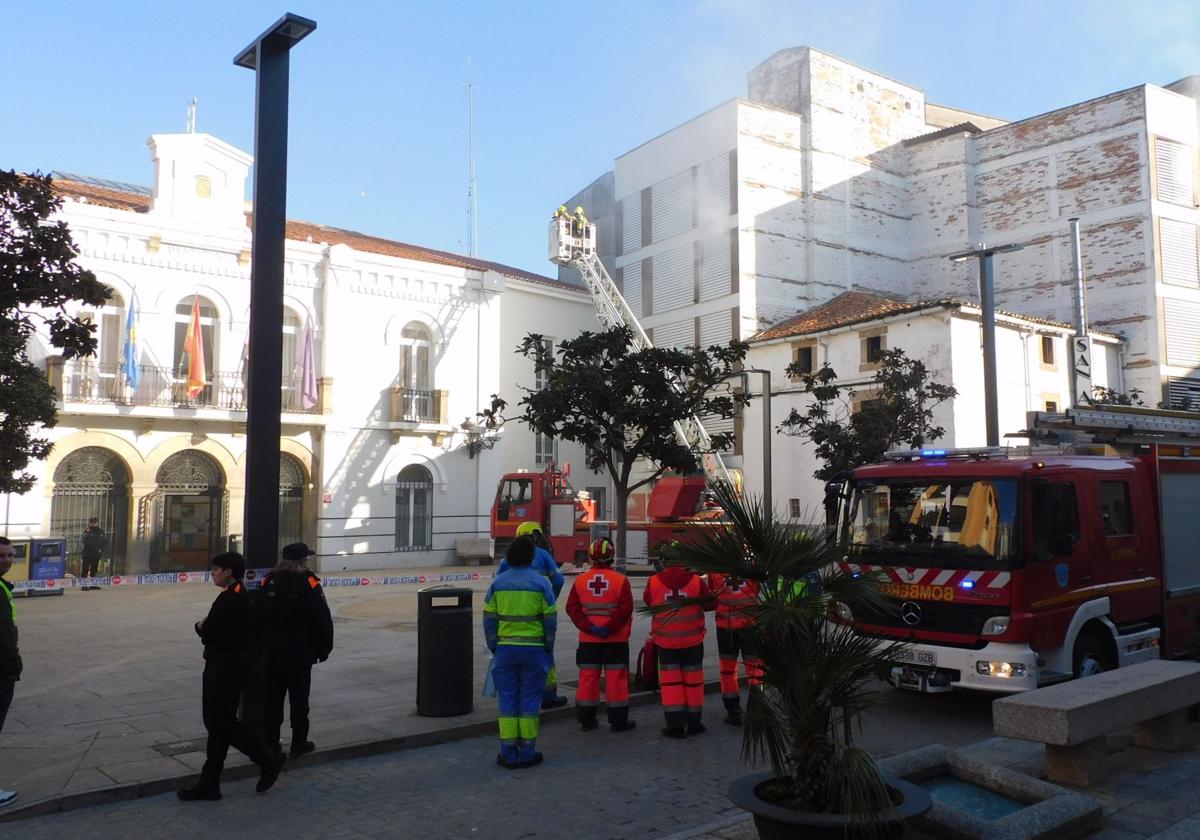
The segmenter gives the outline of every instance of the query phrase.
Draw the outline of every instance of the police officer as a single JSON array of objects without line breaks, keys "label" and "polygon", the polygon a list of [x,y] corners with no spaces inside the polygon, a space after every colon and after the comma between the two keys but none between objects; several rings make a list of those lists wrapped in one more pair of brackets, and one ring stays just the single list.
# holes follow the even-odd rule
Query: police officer
[{"label": "police officer", "polygon": [[506,570],[498,574],[486,592],[483,614],[483,626],[486,645],[494,655],[493,674],[497,691],[500,746],[497,763],[509,769],[532,767],[542,762],[544,756],[536,749],[542,693],[557,628],[556,600],[549,581],[530,567],[534,557],[534,548],[531,538],[522,536],[515,539],[508,549]]},{"label": "police officer", "polygon": [[652,614],[651,634],[658,651],[660,689],[666,724],[663,735],[680,739],[706,732],[702,719],[704,686],[703,675],[703,642],[706,631],[704,610],[711,608],[710,593],[706,581],[678,562],[673,550],[663,554],[665,567],[650,579],[642,597],[648,606],[661,608]]},{"label": "police officer", "polygon": [[628,719],[629,684],[628,679],[629,645],[633,606],[631,588],[626,576],[612,568],[614,548],[610,540],[602,538],[592,542],[588,549],[593,568],[576,578],[568,597],[566,612],[579,630],[579,643],[576,655],[579,677],[576,699],[577,717],[584,732],[598,728],[597,712],[602,674],[604,678],[608,721],[612,732],[628,731],[637,725]]},{"label": "police officer", "polygon": [[[547,577],[552,587],[555,598],[559,596],[565,580],[553,555],[552,547],[542,533],[540,524],[535,521],[521,521],[516,530],[516,537],[526,537],[532,540],[535,546],[535,553],[531,568]],[[558,695],[557,671],[551,646],[546,683],[543,693],[542,708],[557,708],[563,706],[568,702],[566,697]],[[497,571],[498,574],[508,570],[507,556],[500,564]]]},{"label": "police officer", "polygon": [[237,713],[253,661],[254,610],[242,580],[246,564],[241,554],[229,552],[212,558],[212,581],[221,590],[205,618],[195,624],[195,629],[204,644],[204,660],[202,705],[204,723],[208,732],[206,760],[198,783],[178,791],[178,797],[185,801],[221,799],[220,778],[229,747],[233,746],[245,754],[261,768],[256,791],[265,792],[275,783],[283,764],[283,758],[268,751],[259,738],[239,722]]},{"label": "police officer", "polygon": [[288,544],[282,550],[280,563],[262,580],[257,600],[255,635],[263,660],[265,679],[265,718],[267,747],[276,753],[281,752],[280,740],[285,694],[290,702],[290,722],[292,733],[289,756],[294,759],[316,749],[309,739],[309,700],[312,666],[327,659],[333,647],[333,623],[319,578],[306,567],[306,559],[315,554],[304,542]]}]

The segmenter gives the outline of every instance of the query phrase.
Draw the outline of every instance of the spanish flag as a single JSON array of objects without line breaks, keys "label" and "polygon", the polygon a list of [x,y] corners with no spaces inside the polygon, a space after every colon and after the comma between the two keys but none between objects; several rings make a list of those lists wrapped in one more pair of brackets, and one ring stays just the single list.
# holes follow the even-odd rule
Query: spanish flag
[{"label": "spanish flag", "polygon": [[199,307],[199,298],[195,296],[191,318],[185,338],[183,348],[189,356],[189,364],[187,380],[187,393],[189,397],[194,398],[198,397],[207,385],[207,381]]}]

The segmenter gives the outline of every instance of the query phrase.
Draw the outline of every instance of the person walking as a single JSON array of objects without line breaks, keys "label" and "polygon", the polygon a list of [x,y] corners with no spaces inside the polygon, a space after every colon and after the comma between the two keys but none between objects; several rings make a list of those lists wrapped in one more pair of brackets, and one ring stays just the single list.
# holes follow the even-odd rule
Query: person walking
[{"label": "person walking", "polygon": [[[531,538],[535,547],[535,555],[531,568],[547,577],[551,584],[555,597],[559,597],[565,581],[553,553],[552,546],[545,537],[538,522],[530,520],[522,522],[517,527],[515,536]],[[567,698],[558,694],[557,672],[553,649],[551,649],[546,682],[544,687],[541,707],[545,709],[562,707],[568,702]],[[506,558],[498,568],[498,574],[508,569]]]},{"label": "person walking", "polygon": [[[23,667],[18,644],[18,634],[12,584],[3,578],[11,568],[15,557],[15,550],[9,538],[0,537],[0,733],[15,694],[15,682],[19,680]],[[17,791],[0,788],[0,807],[8,805],[16,799]]]},{"label": "person walking", "polygon": [[309,739],[309,698],[313,665],[327,660],[333,648],[333,621],[320,581],[306,566],[306,559],[315,554],[304,542],[288,544],[282,549],[280,562],[261,582],[256,602],[255,637],[262,658],[265,678],[265,709],[266,747],[274,753],[281,754],[280,735],[283,720],[285,696],[289,701],[291,730],[290,757],[295,759],[314,750],[315,746]]},{"label": "person walking", "polygon": [[704,611],[711,608],[709,588],[702,578],[680,564],[668,554],[665,567],[650,578],[643,596],[644,604],[658,609],[652,615],[651,634],[658,651],[660,691],[666,724],[663,735],[680,739],[706,732],[702,719],[704,685],[703,678],[703,642],[706,631]]},{"label": "person walking", "polygon": [[[105,532],[99,525],[99,519],[94,516],[88,519],[88,524],[82,534],[82,542],[81,555],[82,559],[80,577],[84,580],[95,578],[98,574],[99,563],[107,546],[107,540]],[[99,585],[82,585],[81,590],[100,590]]]},{"label": "person walking", "polygon": [[738,670],[738,660],[740,655],[748,686],[752,687],[761,681],[762,665],[753,642],[751,629],[754,622],[753,607],[758,602],[759,586],[757,582],[711,572],[707,577],[708,586],[716,600],[715,611],[716,640],[719,654],[720,684],[723,703],[726,710],[725,722],[732,725],[742,725],[742,716]]},{"label": "person walking", "polygon": [[542,763],[543,756],[536,748],[540,719],[541,695],[555,638],[557,623],[555,595],[547,578],[531,568],[536,550],[530,537],[517,537],[510,545],[506,556],[508,569],[498,574],[486,592],[483,614],[483,626],[486,645],[494,656],[493,677],[497,691],[500,746],[497,763],[509,769],[527,768]]},{"label": "person walking", "polygon": [[629,720],[629,644],[633,606],[631,586],[626,576],[612,568],[614,549],[612,542],[603,538],[592,542],[588,549],[593,568],[576,578],[568,596],[566,612],[579,631],[579,643],[576,654],[579,676],[576,698],[577,717],[584,732],[598,728],[598,707],[602,675],[607,705],[607,718],[612,732],[632,730],[637,723]]},{"label": "person walking", "polygon": [[259,738],[238,721],[237,712],[253,662],[254,609],[242,581],[246,563],[240,553],[229,552],[214,557],[211,562],[213,583],[222,590],[213,603],[207,616],[195,624],[195,629],[204,646],[204,660],[202,706],[204,723],[208,733],[205,761],[198,784],[178,790],[178,797],[185,801],[221,799],[220,778],[230,745],[245,754],[261,769],[256,791],[265,792],[273,786],[283,765],[283,758],[268,751]]}]

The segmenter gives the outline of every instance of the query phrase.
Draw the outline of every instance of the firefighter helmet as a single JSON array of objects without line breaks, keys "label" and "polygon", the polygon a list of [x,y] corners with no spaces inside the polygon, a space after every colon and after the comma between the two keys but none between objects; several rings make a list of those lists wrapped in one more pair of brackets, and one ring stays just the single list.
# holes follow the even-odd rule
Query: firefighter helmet
[{"label": "firefighter helmet", "polygon": [[594,541],[590,544],[588,552],[590,560],[595,563],[608,563],[613,561],[614,557],[614,546],[607,538],[601,538]]},{"label": "firefighter helmet", "polygon": [[541,533],[541,525],[535,521],[524,521],[516,528],[516,536],[531,536],[536,533]]},{"label": "firefighter helmet", "polygon": [[584,214],[584,210],[581,206],[577,206],[575,209],[575,213],[579,215],[583,215]]}]

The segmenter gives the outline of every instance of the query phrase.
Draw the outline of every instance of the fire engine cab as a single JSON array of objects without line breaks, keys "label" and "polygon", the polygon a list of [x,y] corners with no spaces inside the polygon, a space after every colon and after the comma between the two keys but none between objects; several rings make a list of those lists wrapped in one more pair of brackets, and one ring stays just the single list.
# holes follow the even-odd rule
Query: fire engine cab
[{"label": "fire engine cab", "polygon": [[965,688],[1011,693],[1163,656],[1186,656],[1197,647],[1196,609],[1200,607],[1200,417],[1187,413],[1108,408],[1070,410],[1063,414],[1031,413],[1025,436],[1034,444],[1021,455],[1005,449],[935,450],[895,453],[886,462],[856,469],[844,487],[838,526],[845,547],[844,570],[873,578],[882,600],[836,606],[840,617],[883,643],[907,642],[893,654],[887,680],[897,687],[929,692]]}]

